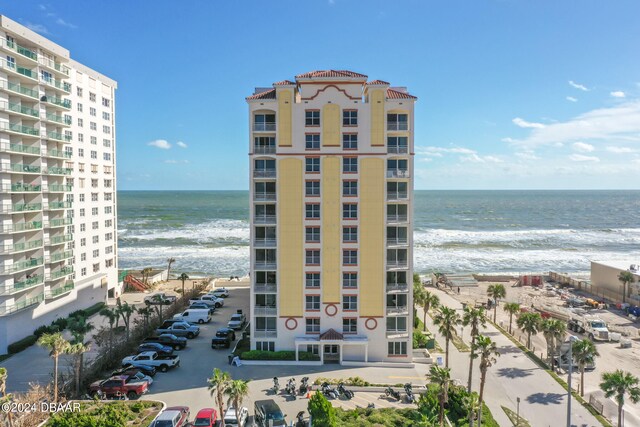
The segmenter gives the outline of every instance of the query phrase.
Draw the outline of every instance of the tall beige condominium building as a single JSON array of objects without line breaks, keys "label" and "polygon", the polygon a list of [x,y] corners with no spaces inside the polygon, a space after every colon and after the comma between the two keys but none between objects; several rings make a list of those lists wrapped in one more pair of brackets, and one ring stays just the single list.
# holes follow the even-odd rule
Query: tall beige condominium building
[{"label": "tall beige condominium building", "polygon": [[294,81],[280,81],[267,88],[257,88],[249,98],[251,185],[251,348],[270,351],[295,350],[299,359],[302,352],[317,355],[324,363],[391,361],[406,362],[411,360],[412,312],[412,225],[414,97],[404,89],[380,80],[366,82],[368,76],[350,71],[325,70],[299,74]]},{"label": "tall beige condominium building", "polygon": [[116,82],[71,59],[69,51],[4,16],[0,16],[0,329],[0,354],[7,353],[7,345],[31,334],[34,329],[55,319],[119,294],[116,249],[115,104]]}]

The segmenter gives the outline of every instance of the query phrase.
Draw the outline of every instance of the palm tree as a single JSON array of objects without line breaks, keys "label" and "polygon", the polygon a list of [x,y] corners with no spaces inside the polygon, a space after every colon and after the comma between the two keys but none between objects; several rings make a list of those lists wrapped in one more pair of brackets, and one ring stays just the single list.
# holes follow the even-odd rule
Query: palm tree
[{"label": "palm tree", "polygon": [[176,261],[175,258],[171,257],[167,259],[168,268],[167,269],[167,280],[171,279],[170,278],[170,272],[172,264]]},{"label": "palm tree", "polygon": [[123,305],[118,297],[117,304],[115,310],[116,315],[118,315],[122,317],[125,328],[126,334],[126,339],[129,340],[130,325],[131,317],[137,310],[135,306],[129,305],[126,301]]},{"label": "palm tree", "polygon": [[75,392],[76,396],[79,396],[80,392],[81,376],[82,372],[83,356],[90,348],[88,344],[86,345],[81,342],[71,344],[65,349],[65,353],[73,356],[73,361],[75,377]]},{"label": "palm tree", "polygon": [[493,284],[488,287],[487,291],[487,295],[494,300],[494,311],[493,322],[496,323],[496,315],[498,300],[506,297],[506,290],[503,284]]},{"label": "palm tree", "polygon": [[456,326],[462,323],[460,316],[456,310],[445,306],[442,306],[434,317],[434,324],[438,326],[439,333],[445,337],[445,367],[449,368],[449,345],[450,341],[456,333]]},{"label": "palm tree", "polygon": [[[73,337],[71,344],[82,344],[87,347],[91,342],[84,342],[86,334],[95,329],[91,323],[88,323],[85,317],[74,317],[69,319],[67,326]],[[82,378],[82,373],[84,366],[84,353],[79,353],[79,368],[78,377]]]},{"label": "palm tree", "polygon": [[517,321],[517,325],[523,332],[527,333],[527,349],[530,349],[531,345],[531,335],[535,335],[539,332],[540,324],[542,320],[540,314],[528,312],[529,313],[523,313],[518,317]]},{"label": "palm tree", "polygon": [[480,384],[479,399],[478,424],[480,427],[482,424],[482,419],[481,421],[485,381],[486,381],[486,375],[488,368],[492,366],[500,355],[497,349],[496,343],[492,341],[489,337],[483,335],[479,335],[476,340],[475,345],[474,343],[475,350],[480,359],[480,366],[479,366],[481,374]]},{"label": "palm tree", "polygon": [[423,308],[423,331],[426,331],[426,320],[427,314],[431,308],[435,309],[439,307],[440,304],[439,297],[431,292],[422,290],[424,291],[419,296],[419,301],[413,301],[417,304]]},{"label": "palm tree", "polygon": [[548,361],[552,364],[555,355],[558,342],[563,340],[567,327],[566,323],[557,319],[548,318],[541,321],[540,326],[540,331],[542,331],[547,345],[547,355]]},{"label": "palm tree", "polygon": [[182,281],[182,295],[184,298],[185,294],[185,281],[189,279],[189,276],[185,273],[183,273],[177,278]]},{"label": "palm tree", "polygon": [[161,294],[156,294],[152,297],[152,301],[155,303],[154,307],[158,315],[161,324],[163,321],[163,312],[164,300]]},{"label": "palm tree", "polygon": [[599,356],[599,354],[594,343],[588,339],[583,339],[574,342],[572,346],[572,355],[575,362],[579,368],[581,377],[580,382],[580,395],[584,397],[584,374],[586,366],[594,363],[595,357]]},{"label": "palm tree", "polygon": [[632,273],[628,271],[622,271],[624,272],[620,272],[618,276],[618,280],[623,284],[623,297],[622,302],[624,303],[626,302],[627,288],[629,284],[634,282],[634,277]]},{"label": "palm tree", "polygon": [[147,285],[148,283],[148,277],[152,271],[152,268],[148,267],[141,270],[141,272],[144,284]]},{"label": "palm tree", "polygon": [[467,410],[469,423],[469,427],[473,427],[474,421],[476,418],[477,412],[480,408],[478,395],[474,392],[469,394],[463,398],[463,403],[466,410]]},{"label": "palm tree", "polygon": [[[224,414],[224,398],[223,394],[228,384],[231,379],[230,375],[226,372],[224,372],[217,368],[214,368],[212,375],[208,380],[208,388],[212,397],[215,397],[216,403],[218,406],[219,414]],[[224,427],[224,423],[220,425]]]},{"label": "palm tree", "polygon": [[144,325],[145,329],[149,327],[149,321],[151,314],[152,316],[153,310],[151,309],[152,308],[147,306],[147,307],[138,308],[137,311],[141,316],[143,316]]},{"label": "palm tree", "polygon": [[429,374],[430,382],[436,384],[439,389],[438,395],[439,407],[439,425],[442,427],[444,423],[444,409],[445,405],[448,401],[448,392],[451,379],[450,376],[450,368],[442,368],[434,364],[430,369]]},{"label": "palm tree", "polygon": [[520,311],[520,304],[518,303],[505,303],[504,306],[504,310],[509,313],[509,334],[512,334],[512,321],[513,315],[519,313]]},{"label": "palm tree", "polygon": [[[7,369],[3,367],[0,367],[0,402],[4,403],[10,401],[11,397],[6,394],[6,383],[8,375]],[[13,427],[12,411],[7,411],[7,418],[9,427]]]},{"label": "palm tree", "polygon": [[113,337],[115,328],[119,322],[119,316],[115,309],[112,309],[108,307],[105,307],[100,310],[99,314],[107,318],[109,325],[109,351],[111,352],[113,345]]},{"label": "palm tree", "polygon": [[58,368],[59,356],[64,353],[70,344],[68,341],[63,338],[61,333],[48,334],[44,334],[37,340],[37,344],[50,350],[50,356],[54,361],[54,377],[53,379],[54,383],[53,387],[54,389],[54,402],[57,402],[58,394]]},{"label": "palm tree", "polygon": [[469,360],[469,370],[467,392],[471,393],[473,369],[474,352],[473,345],[477,336],[478,336],[480,327],[485,328],[486,326],[486,321],[483,307],[475,308],[469,306],[465,306],[462,321],[463,326],[471,326],[471,350]]},{"label": "palm tree", "polygon": [[234,407],[236,411],[236,415],[237,425],[240,425],[240,416],[241,414],[240,409],[244,400],[249,394],[248,381],[242,380],[229,380],[225,388],[224,392],[228,397],[227,405]]},{"label": "palm tree", "polygon": [[617,370],[614,372],[609,372],[603,373],[600,385],[601,390],[605,392],[605,397],[609,398],[614,397],[618,405],[618,427],[622,427],[622,419],[624,400],[626,394],[628,394],[630,399],[634,403],[640,402],[640,387],[638,387],[639,379],[630,373],[621,370]]}]

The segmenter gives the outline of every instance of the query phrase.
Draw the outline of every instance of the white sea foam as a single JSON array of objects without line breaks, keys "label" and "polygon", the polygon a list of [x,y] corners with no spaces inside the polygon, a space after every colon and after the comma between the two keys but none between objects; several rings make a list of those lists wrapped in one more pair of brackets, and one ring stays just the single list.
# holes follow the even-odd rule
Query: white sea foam
[{"label": "white sea foam", "polygon": [[202,243],[211,243],[224,240],[245,241],[248,245],[249,237],[249,227],[248,222],[240,220],[222,219],[218,219],[198,224],[186,224],[178,228],[167,229],[147,228],[123,229],[118,231],[118,238],[125,240],[137,240],[146,241],[163,239],[164,240],[187,239],[196,241]]}]

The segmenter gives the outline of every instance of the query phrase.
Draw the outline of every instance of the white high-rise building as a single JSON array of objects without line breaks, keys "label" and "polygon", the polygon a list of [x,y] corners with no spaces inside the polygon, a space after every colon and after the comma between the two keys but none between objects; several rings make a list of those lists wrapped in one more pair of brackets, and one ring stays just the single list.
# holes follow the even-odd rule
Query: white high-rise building
[{"label": "white high-rise building", "polygon": [[119,295],[117,268],[115,145],[115,81],[71,59],[69,51],[4,16],[0,16],[0,336],[0,354],[6,353],[8,345],[32,333],[35,328],[77,310]]}]

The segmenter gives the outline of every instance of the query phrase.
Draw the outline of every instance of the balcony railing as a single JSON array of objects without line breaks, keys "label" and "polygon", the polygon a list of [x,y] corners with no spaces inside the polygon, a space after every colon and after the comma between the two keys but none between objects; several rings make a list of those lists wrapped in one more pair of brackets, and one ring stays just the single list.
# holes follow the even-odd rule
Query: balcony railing
[{"label": "balcony railing", "polygon": [[67,218],[63,218],[51,219],[48,223],[46,228],[62,227],[73,224],[73,219],[70,217],[65,217]]},{"label": "balcony railing", "polygon": [[274,238],[258,238],[254,239],[254,246],[257,247],[273,247],[277,246],[277,240]]},{"label": "balcony railing", "polygon": [[62,134],[57,132],[50,131],[46,133],[46,134],[48,138],[53,139],[58,141],[67,142],[71,141],[71,135]]},{"label": "balcony railing", "polygon": [[402,169],[389,169],[386,174],[387,178],[409,178],[410,175],[408,170]]},{"label": "balcony railing", "polygon": [[71,154],[70,152],[54,149],[47,151],[47,157],[61,158],[65,159],[69,159],[71,158]]},{"label": "balcony railing", "polygon": [[387,283],[386,287],[386,291],[389,293],[397,293],[408,292],[408,284],[404,283]]},{"label": "balcony railing", "polygon": [[7,305],[3,307],[0,306],[0,316],[5,316],[10,315],[16,312],[20,311],[29,307],[37,305],[44,300],[44,293],[43,293],[35,297],[19,301],[13,304]]},{"label": "balcony railing", "polygon": [[73,251],[69,250],[65,250],[67,251],[61,251],[55,252],[52,254],[47,262],[52,263],[68,259],[73,257]]},{"label": "balcony railing", "polygon": [[386,333],[386,337],[389,338],[397,338],[408,337],[408,330],[387,330]]},{"label": "balcony railing", "polygon": [[255,337],[260,338],[277,338],[277,330],[255,330]]},{"label": "balcony railing", "polygon": [[408,238],[406,237],[397,237],[393,238],[387,238],[387,245],[391,246],[406,245],[408,244]]},{"label": "balcony railing", "polygon": [[27,165],[23,164],[10,164],[8,168],[4,164],[1,169],[6,172],[25,173],[40,174],[42,170],[40,166]]},{"label": "balcony railing", "polygon": [[73,172],[71,168],[53,167],[49,167],[46,172],[51,175],[69,175]]},{"label": "balcony railing", "polygon": [[71,185],[51,184],[46,187],[45,191],[50,192],[68,192],[72,191],[72,187]]},{"label": "balcony railing", "polygon": [[16,292],[20,292],[43,284],[44,282],[44,277],[41,275],[36,275],[24,280],[16,282],[12,285],[6,286],[4,288],[0,287],[0,294],[4,295],[8,295]]},{"label": "balcony railing", "polygon": [[406,260],[387,260],[387,267],[390,268],[407,268],[408,266],[408,261]]},{"label": "balcony railing", "polygon": [[44,79],[41,80],[46,84],[52,87],[54,87],[58,89],[67,93],[71,93],[71,86],[69,83],[59,80],[53,78],[47,79],[42,78]]},{"label": "balcony railing", "polygon": [[47,96],[46,98],[46,102],[50,104],[58,106],[66,109],[70,109],[71,107],[71,101],[67,99],[63,99],[51,96]]},{"label": "balcony railing", "polygon": [[52,60],[48,58],[41,58],[40,63],[42,65],[59,72],[67,76],[69,76],[69,68],[66,66]]},{"label": "balcony railing", "polygon": [[18,94],[27,96],[35,99],[39,99],[39,91],[31,89],[15,83],[7,82],[6,85],[6,89],[13,92]]},{"label": "balcony railing", "polygon": [[71,209],[69,208],[73,207],[71,202],[61,201],[63,202],[49,202],[45,210]]},{"label": "balcony railing", "polygon": [[38,137],[39,135],[39,131],[32,127],[14,123],[9,123],[3,122],[5,123],[0,123],[0,130],[10,132],[19,133],[23,135]]},{"label": "balcony railing", "polygon": [[8,245],[0,246],[0,253],[5,254],[12,254],[26,251],[41,248],[42,246],[42,240],[41,239],[28,242],[15,243],[12,245]]},{"label": "balcony railing", "polygon": [[407,131],[408,129],[408,122],[388,122],[387,125],[387,130],[390,131]]},{"label": "balcony railing", "polygon": [[276,130],[276,123],[266,122],[268,123],[254,123],[253,127],[253,131],[256,132],[275,132]]},{"label": "balcony railing", "polygon": [[50,281],[59,279],[59,278],[73,274],[73,267],[69,266],[67,266],[51,272],[48,280]]},{"label": "balcony railing", "polygon": [[14,184],[1,186],[4,191],[15,192],[39,192],[43,189],[41,185],[26,184],[20,183]]},{"label": "balcony railing", "polygon": [[2,150],[10,152],[18,153],[23,154],[31,154],[39,156],[41,152],[39,147],[34,147],[21,144],[9,143],[11,144],[5,144],[2,146]]},{"label": "balcony railing", "polygon": [[407,154],[408,152],[408,146],[388,146],[387,152],[390,154]]},{"label": "balcony railing", "polygon": [[60,235],[51,237],[49,241],[45,242],[45,245],[55,245],[64,243],[68,242],[72,240],[72,234],[62,234],[64,235]]},{"label": "balcony railing", "polygon": [[386,311],[388,315],[395,315],[408,314],[408,307],[406,306],[386,306]]},{"label": "balcony railing", "polygon": [[276,170],[274,169],[255,169],[253,173],[254,178],[275,178],[276,176]]},{"label": "balcony railing", "polygon": [[255,268],[258,269],[262,269],[271,270],[276,269],[277,265],[278,264],[274,261],[269,261],[261,260],[255,262]]},{"label": "balcony railing", "polygon": [[65,118],[64,116],[50,113],[46,113],[43,118],[48,121],[54,122],[63,125],[71,125],[71,119],[69,118]]},{"label": "balcony railing", "polygon": [[12,112],[29,116],[35,118],[39,117],[38,111],[32,108],[23,105],[18,103],[4,102],[0,102],[0,107],[5,111]]},{"label": "balcony railing", "polygon": [[387,192],[387,200],[391,201],[400,200],[407,200],[408,198],[408,192]]},{"label": "balcony railing", "polygon": [[75,286],[73,281],[66,281],[63,286],[53,287],[55,288],[49,290],[46,294],[46,298],[49,299],[55,298],[63,294],[71,292],[74,288]]},{"label": "balcony railing", "polygon": [[14,63],[9,63],[8,61],[2,60],[0,63],[0,68],[2,68],[21,75],[26,77],[37,81],[37,72],[31,69],[19,66]]},{"label": "balcony railing", "polygon": [[276,146],[254,146],[254,154],[275,154],[276,152]]},{"label": "balcony railing", "polygon": [[276,222],[276,215],[256,215],[254,218],[254,223],[257,224],[275,224]]},{"label": "balcony railing", "polygon": [[42,229],[43,223],[40,221],[32,221],[30,222],[24,222],[16,223],[11,225],[5,226],[2,229],[4,233],[8,233],[19,232],[34,230]]},{"label": "balcony railing", "polygon": [[387,222],[405,222],[409,219],[408,218],[407,214],[388,214],[387,217]]},{"label": "balcony railing", "polygon": [[1,274],[13,274],[17,272],[27,270],[32,268],[36,268],[43,265],[44,261],[43,257],[36,258],[32,258],[24,261],[20,261],[4,267]]},{"label": "balcony railing", "polygon": [[38,211],[42,210],[42,203],[17,203],[19,204],[6,205],[2,206],[2,213],[14,213],[34,211]]},{"label": "balcony railing", "polygon": [[276,193],[274,192],[272,193],[254,193],[254,200],[259,201],[271,201],[276,200]]},{"label": "balcony railing", "polygon": [[277,286],[276,284],[256,283],[254,286],[254,292],[257,293],[273,293],[277,292]]},{"label": "balcony railing", "polygon": [[9,41],[5,39],[1,39],[2,47],[9,50],[19,53],[21,55],[34,61],[37,61],[38,57],[37,58],[37,53],[12,41]]},{"label": "balcony railing", "polygon": [[277,308],[274,306],[255,306],[254,309],[254,316],[275,316],[277,313]]}]

